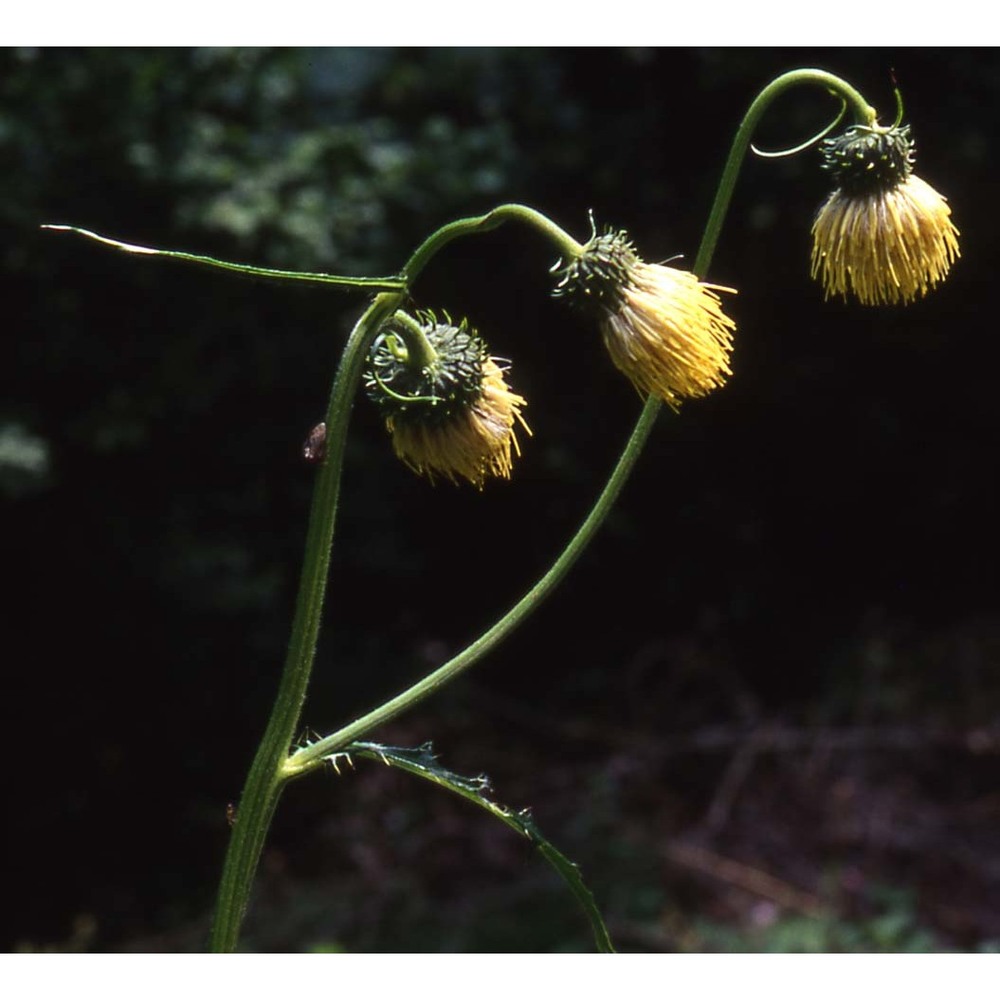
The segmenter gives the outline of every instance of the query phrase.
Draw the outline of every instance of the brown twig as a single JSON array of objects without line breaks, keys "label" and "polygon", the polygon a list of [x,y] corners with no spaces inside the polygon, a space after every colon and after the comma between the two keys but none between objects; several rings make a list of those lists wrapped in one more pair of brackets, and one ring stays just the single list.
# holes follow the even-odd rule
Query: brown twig
[{"label": "brown twig", "polygon": [[669,842],[662,850],[664,857],[672,863],[697,871],[769,900],[784,908],[817,917],[828,915],[828,909],[817,896],[802,890],[768,873],[732,859],[721,856],[699,845],[679,840]]}]

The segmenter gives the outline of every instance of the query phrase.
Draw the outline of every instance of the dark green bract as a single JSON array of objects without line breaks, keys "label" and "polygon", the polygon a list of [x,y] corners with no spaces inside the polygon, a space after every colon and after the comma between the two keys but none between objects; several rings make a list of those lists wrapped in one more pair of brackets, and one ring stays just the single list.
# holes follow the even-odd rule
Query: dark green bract
[{"label": "dark green bract", "polygon": [[855,125],[840,136],[824,140],[820,147],[823,168],[830,172],[841,189],[848,195],[863,195],[887,190],[897,186],[908,178],[912,170],[916,149],[910,135],[910,126],[893,127],[888,129]]},{"label": "dark green bract", "polygon": [[598,307],[612,310],[619,306],[624,288],[628,286],[631,271],[640,261],[625,231],[609,231],[599,237],[593,237],[585,246],[582,254],[557,271],[558,281],[553,291],[554,297],[563,298],[573,306],[583,309]]},{"label": "dark green bract", "polygon": [[420,319],[424,334],[437,356],[430,365],[422,367],[409,363],[398,347],[404,342],[401,328],[390,323],[376,338],[369,352],[364,378],[366,393],[386,417],[395,417],[437,426],[455,414],[464,410],[481,395],[484,365],[489,357],[487,346],[480,336],[463,319],[458,326],[437,322],[433,316],[423,315]]}]

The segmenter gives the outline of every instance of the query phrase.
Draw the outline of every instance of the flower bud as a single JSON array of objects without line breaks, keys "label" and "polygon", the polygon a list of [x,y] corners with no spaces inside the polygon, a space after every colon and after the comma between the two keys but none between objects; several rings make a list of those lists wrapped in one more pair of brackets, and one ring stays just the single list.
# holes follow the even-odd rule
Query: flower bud
[{"label": "flower bud", "polygon": [[406,347],[413,330],[392,319],[372,343],[364,376],[367,394],[382,412],[397,456],[413,470],[433,480],[437,474],[454,482],[463,477],[480,490],[489,477],[510,478],[513,455],[521,454],[513,425],[518,422],[530,436],[531,432],[520,413],[527,401],[510,390],[504,378],[510,365],[489,355],[486,343],[464,319],[456,326],[447,318],[440,323],[432,313],[421,313],[415,322],[424,340],[425,363],[414,362],[415,353]]},{"label": "flower bud", "polygon": [[558,271],[559,280],[554,294],[587,311],[596,313],[605,344],[615,366],[627,376],[641,394],[654,394],[676,410],[684,399],[701,397],[724,385],[731,372],[729,365],[735,323],[723,311],[719,292],[735,290],[703,283],[693,273],[658,264],[648,264],[638,256],[624,231],[592,237],[580,255]]},{"label": "flower bud", "polygon": [[887,127],[854,125],[841,136],[824,140],[820,147],[824,167],[838,185],[818,212],[812,230],[811,274],[822,282],[826,297],[854,295],[861,303],[869,305],[907,303],[921,297],[946,277],[952,263],[959,257],[958,231],[950,219],[951,212],[944,197],[912,172],[915,152],[909,126]]}]

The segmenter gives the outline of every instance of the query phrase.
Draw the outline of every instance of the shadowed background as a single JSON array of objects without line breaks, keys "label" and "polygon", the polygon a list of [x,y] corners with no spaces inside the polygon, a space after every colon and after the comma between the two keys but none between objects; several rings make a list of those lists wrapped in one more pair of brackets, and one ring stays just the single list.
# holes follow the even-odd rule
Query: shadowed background
[{"label": "shadowed background", "polygon": [[[408,745],[432,739],[448,767],[492,776],[499,801],[532,808],[542,830],[583,868],[622,950],[922,950],[995,948],[1000,940],[1000,821],[995,357],[991,307],[997,214],[995,109],[1000,63],[992,50],[57,50],[0,52],[0,260],[9,327],[0,395],[0,488],[4,639],[14,790],[7,803],[6,947],[181,950],[202,948],[227,834],[226,804],[236,800],[277,685],[297,582],[313,471],[300,457],[303,438],[323,413],[337,354],[364,300],[355,293],[262,282],[118,253],[37,226],[65,222],[138,243],[273,267],[387,275],[439,224],[513,200],[537,207],[583,240],[592,208],[599,224],[627,228],[646,259],[693,258],[729,142],[753,95],[780,71],[813,64],[846,77],[892,120],[894,70],[917,143],[917,173],[950,198],[963,256],[938,292],[904,309],[826,302],[808,273],[809,226],[828,189],[815,153],[745,165],[709,278],[740,291],[726,306],[739,325],[732,383],[713,396],[663,416],[619,505],[568,581],[520,631],[463,679],[374,737]],[[487,627],[550,563],[591,503],[635,421],[641,402],[608,362],[595,330],[548,298],[553,252],[532,230],[508,227],[449,246],[419,280],[415,304],[467,316],[506,359],[534,432],[511,481],[476,491],[420,481],[396,461],[373,407],[361,398],[354,413],[322,641],[304,723],[327,732],[409,684]],[[591,947],[581,914],[526,843],[447,794],[371,763],[350,774],[307,779],[286,792],[263,863],[245,945],[258,950],[581,950]],[[805,87],[772,108],[756,139],[767,150],[795,144],[830,120],[838,103]]]}]

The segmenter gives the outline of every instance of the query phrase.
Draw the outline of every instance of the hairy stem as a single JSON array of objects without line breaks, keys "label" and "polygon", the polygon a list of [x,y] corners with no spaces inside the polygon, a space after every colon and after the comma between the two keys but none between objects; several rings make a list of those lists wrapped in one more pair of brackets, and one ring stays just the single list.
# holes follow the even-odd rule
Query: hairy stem
[{"label": "hairy stem", "polygon": [[367,346],[381,324],[401,305],[402,294],[385,293],[378,295],[358,321],[347,342],[334,381],[327,416],[326,456],[318,471],[308,529],[304,562],[290,642],[279,688],[270,719],[244,786],[223,871],[211,941],[212,951],[234,951],[267,830],[283,786],[283,766],[295,734],[306,693],[317,640],[326,585],[349,415],[362,370]]}]

